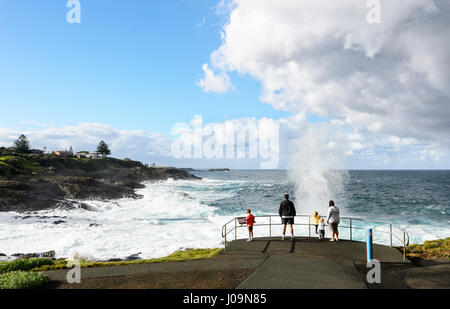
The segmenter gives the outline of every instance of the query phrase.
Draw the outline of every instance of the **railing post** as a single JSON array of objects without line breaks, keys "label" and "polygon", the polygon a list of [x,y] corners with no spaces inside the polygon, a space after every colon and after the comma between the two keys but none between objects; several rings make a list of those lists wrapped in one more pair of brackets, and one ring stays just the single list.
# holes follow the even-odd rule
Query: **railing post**
[{"label": "railing post", "polygon": [[235,232],[234,230],[235,238],[235,242],[237,239],[237,218],[236,217],[234,221],[235,225],[235,228],[234,226]]},{"label": "railing post", "polygon": [[372,234],[372,230],[373,229],[369,228],[367,230],[367,238],[366,242],[367,254],[367,262],[371,262],[373,257],[372,245],[373,243]]},{"label": "railing post", "polygon": [[311,237],[311,218],[312,217],[308,216],[308,223],[309,237]]},{"label": "railing post", "polygon": [[403,259],[405,262],[406,258],[406,239],[405,232],[403,232]]},{"label": "railing post", "polygon": [[350,217],[350,239],[352,242],[352,220]]},{"label": "railing post", "polygon": [[272,216],[269,216],[269,238],[271,238],[271,228],[272,230],[271,220]]},{"label": "railing post", "polygon": [[392,224],[390,224],[390,248],[392,248]]},{"label": "railing post", "polygon": [[225,224],[224,230],[225,228],[224,239],[224,248],[226,251],[227,243],[226,237],[227,235],[227,227]]}]

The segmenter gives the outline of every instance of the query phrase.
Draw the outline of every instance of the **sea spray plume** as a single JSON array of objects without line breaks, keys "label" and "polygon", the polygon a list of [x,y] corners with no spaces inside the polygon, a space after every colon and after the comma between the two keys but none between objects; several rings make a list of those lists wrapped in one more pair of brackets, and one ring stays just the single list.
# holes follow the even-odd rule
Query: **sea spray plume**
[{"label": "sea spray plume", "polygon": [[335,200],[339,206],[344,206],[345,202],[343,196],[344,188],[349,176],[347,171],[343,169],[345,155],[345,151],[348,146],[344,138],[329,124],[315,124],[308,127],[304,135],[299,139],[293,141],[293,152],[288,164],[288,172],[289,180],[295,184],[295,196],[296,206],[300,213],[312,214],[316,209],[321,215],[326,214],[329,199]]}]

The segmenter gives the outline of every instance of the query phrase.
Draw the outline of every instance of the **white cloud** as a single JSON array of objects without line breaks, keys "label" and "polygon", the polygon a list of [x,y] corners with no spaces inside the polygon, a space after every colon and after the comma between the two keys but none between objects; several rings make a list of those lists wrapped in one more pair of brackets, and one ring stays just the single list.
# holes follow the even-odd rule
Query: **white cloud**
[{"label": "white cloud", "polygon": [[[39,148],[47,147],[47,151],[62,149],[68,149],[71,145],[75,151],[86,150],[94,150],[100,140],[105,140],[111,147],[113,156],[120,158],[128,157],[150,163],[155,162],[161,165],[170,165],[182,167],[219,167],[242,168],[260,168],[260,163],[268,160],[259,155],[251,157],[248,145],[242,147],[235,136],[236,153],[233,158],[220,160],[208,159],[204,156],[198,159],[176,159],[172,156],[171,147],[174,139],[181,135],[183,139],[199,138],[192,134],[192,128],[202,128],[206,132],[212,132],[214,127],[224,130],[232,125],[238,132],[252,130],[252,125],[258,133],[258,138],[265,140],[270,140],[274,133],[269,129],[273,123],[279,126],[278,137],[279,145],[271,155],[276,155],[279,159],[278,168],[286,168],[292,152],[292,141],[300,138],[312,128],[305,118],[296,114],[288,118],[276,119],[264,118],[258,119],[253,117],[228,120],[220,123],[203,123],[200,116],[194,116],[192,120],[182,126],[174,127],[173,136],[139,130],[120,130],[108,124],[96,123],[81,123],[74,125],[60,127],[39,125],[21,129],[0,128],[0,146],[12,146],[14,140],[21,134],[25,134],[30,140],[32,147]],[[410,138],[400,138],[393,136],[378,136],[374,134],[362,134],[356,130],[343,131],[340,126],[329,123],[317,123],[313,127],[325,133],[321,138],[325,140],[326,148],[334,152],[344,153],[349,161],[348,168],[379,168],[384,161],[390,164],[385,168],[411,168],[411,164],[423,163],[418,167],[433,168],[450,166],[450,160],[448,151],[437,144],[426,144]],[[221,141],[227,142],[231,136],[224,136]],[[245,155],[238,158],[239,151]]]},{"label": "white cloud", "polygon": [[229,20],[223,29],[223,45],[211,54],[211,63],[214,68],[251,75],[260,81],[262,87],[261,100],[280,110],[290,111],[293,115],[313,114],[326,118],[331,118],[332,122],[362,135],[383,139],[392,147],[397,148],[400,142],[428,143],[427,147],[435,143],[450,147],[450,39],[450,22],[448,15],[450,4],[442,0],[389,0],[381,1],[382,24],[369,24],[366,20],[367,12],[366,1],[354,0],[331,1],[325,0],[235,0],[229,2]]},{"label": "white cloud", "polygon": [[23,129],[10,129],[0,128],[0,146],[11,146],[14,140],[21,134],[25,134],[28,138],[33,148],[40,148],[47,147],[47,151],[61,150],[68,149],[71,145],[75,151],[79,151],[83,150],[94,151],[100,140],[104,140],[111,148],[113,157],[129,157],[150,162],[155,159],[168,158],[170,151],[170,139],[161,134],[148,132],[141,130],[120,130],[106,124],[98,123],[80,123],[72,126],[56,127],[53,126]]},{"label": "white cloud", "polygon": [[229,76],[225,73],[221,73],[216,75],[208,66],[208,64],[204,64],[202,68],[205,76],[197,84],[203,91],[208,92],[215,92],[222,93],[227,91],[233,88],[233,85],[231,84]]}]

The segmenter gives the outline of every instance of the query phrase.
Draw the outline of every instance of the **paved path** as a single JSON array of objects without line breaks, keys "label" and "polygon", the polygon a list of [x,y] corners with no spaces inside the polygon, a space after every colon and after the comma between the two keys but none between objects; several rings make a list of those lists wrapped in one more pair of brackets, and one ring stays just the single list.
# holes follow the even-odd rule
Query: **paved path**
[{"label": "paved path", "polygon": [[[417,267],[408,261],[404,261],[401,251],[395,248],[377,245],[373,247],[374,258],[381,262],[382,284],[367,284],[365,279],[367,271],[366,264],[366,252],[365,243],[348,241],[330,242],[328,240],[320,241],[316,238],[304,238],[298,237],[294,241],[277,238],[258,238],[253,242],[239,240],[228,243],[227,250],[213,258],[193,261],[165,263],[143,264],[108,267],[86,268],[82,269],[82,280],[104,278],[111,281],[110,287],[114,287],[115,278],[126,278],[131,284],[137,279],[145,281],[142,276],[153,278],[163,274],[175,281],[182,278],[181,274],[194,273],[209,273],[209,280],[214,281],[213,271],[225,273],[231,271],[235,274],[241,272],[247,274],[233,286],[242,289],[253,289],[342,288],[356,289],[375,288],[449,288],[450,279],[450,264],[446,263],[435,266]],[[66,277],[67,270],[46,272],[50,279],[55,281],[64,282]],[[126,286],[122,281],[121,287]]]}]

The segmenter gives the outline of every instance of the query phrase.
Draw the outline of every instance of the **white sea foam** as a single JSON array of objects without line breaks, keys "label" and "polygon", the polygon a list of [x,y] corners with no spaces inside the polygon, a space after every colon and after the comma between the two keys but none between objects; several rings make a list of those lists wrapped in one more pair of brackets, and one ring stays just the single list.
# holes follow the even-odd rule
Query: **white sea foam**
[{"label": "white sea foam", "polygon": [[[106,201],[84,201],[99,211],[90,211],[82,209],[65,210],[59,209],[37,212],[27,219],[19,219],[24,216],[16,213],[0,213],[0,252],[6,254],[36,252],[55,250],[58,257],[70,257],[73,252],[87,254],[98,259],[105,259],[115,257],[123,258],[129,255],[141,252],[141,257],[146,258],[164,256],[181,248],[196,248],[219,247],[221,243],[220,227],[227,218],[217,216],[214,212],[215,208],[203,203],[197,199],[187,198],[177,193],[173,187],[176,182],[169,181],[155,184],[150,184],[136,192],[145,196],[140,200],[122,199],[114,202]],[[58,216],[58,218],[39,219],[35,216]],[[67,221],[58,225],[52,223],[57,220]],[[89,226],[96,223],[99,226]]]}]

